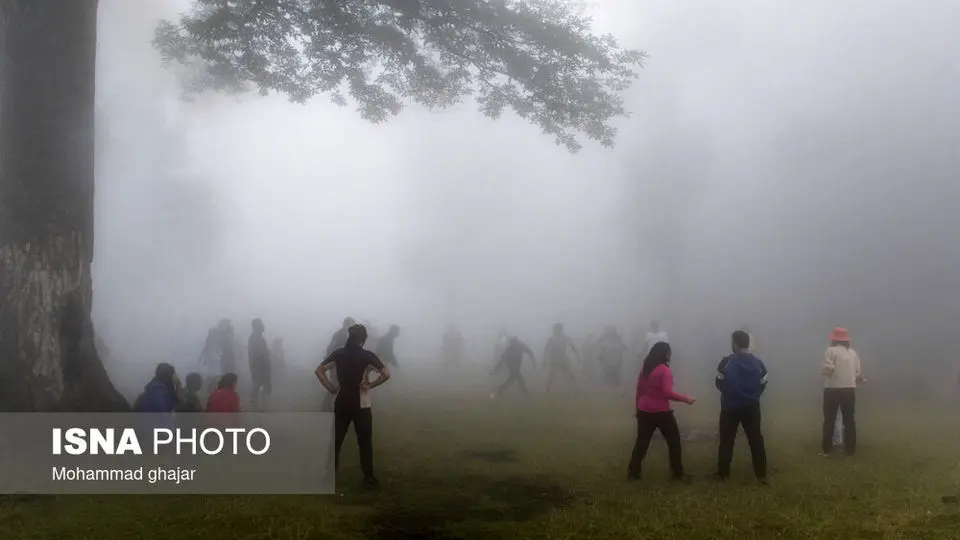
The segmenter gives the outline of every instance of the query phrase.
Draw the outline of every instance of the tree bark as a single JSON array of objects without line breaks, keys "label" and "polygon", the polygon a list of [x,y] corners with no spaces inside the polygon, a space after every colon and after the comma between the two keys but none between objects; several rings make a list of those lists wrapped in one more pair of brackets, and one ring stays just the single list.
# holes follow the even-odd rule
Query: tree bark
[{"label": "tree bark", "polygon": [[113,386],[97,354],[91,317],[94,199],[95,124],[94,119],[97,14],[98,0],[0,0],[0,411],[129,411],[129,404]]}]

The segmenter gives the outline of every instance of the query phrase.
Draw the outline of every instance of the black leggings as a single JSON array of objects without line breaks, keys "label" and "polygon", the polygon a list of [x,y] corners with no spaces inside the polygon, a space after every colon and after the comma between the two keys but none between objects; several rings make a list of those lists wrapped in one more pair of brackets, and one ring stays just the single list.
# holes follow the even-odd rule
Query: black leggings
[{"label": "black leggings", "polygon": [[372,415],[371,408],[336,407],[334,412],[335,418],[334,426],[335,452],[335,469],[339,468],[341,449],[350,425],[353,424],[358,443],[362,470],[365,478],[373,477]]},{"label": "black leggings", "polygon": [[670,466],[674,478],[682,478],[684,474],[682,459],[681,439],[678,424],[674,415],[673,411],[661,412],[649,412],[637,411],[637,437],[628,468],[628,474],[632,477],[640,477],[642,464],[647,452],[653,435],[656,430],[660,431],[666,441],[668,447]]}]

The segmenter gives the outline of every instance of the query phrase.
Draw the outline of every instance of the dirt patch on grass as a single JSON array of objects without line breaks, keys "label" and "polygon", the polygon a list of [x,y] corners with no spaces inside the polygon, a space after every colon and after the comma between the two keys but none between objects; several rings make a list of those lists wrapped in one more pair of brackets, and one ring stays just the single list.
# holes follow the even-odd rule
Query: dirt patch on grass
[{"label": "dirt patch on grass", "polygon": [[[452,526],[469,522],[473,525],[495,524],[529,521],[552,510],[568,504],[575,498],[573,494],[545,476],[493,479],[481,477],[452,478],[445,482],[446,493],[451,493],[454,487],[459,495],[436,499],[418,497],[414,500],[404,500],[380,501],[371,523],[373,530],[370,538],[374,540],[465,540],[465,536],[449,531]],[[423,503],[427,500],[444,502]]]}]

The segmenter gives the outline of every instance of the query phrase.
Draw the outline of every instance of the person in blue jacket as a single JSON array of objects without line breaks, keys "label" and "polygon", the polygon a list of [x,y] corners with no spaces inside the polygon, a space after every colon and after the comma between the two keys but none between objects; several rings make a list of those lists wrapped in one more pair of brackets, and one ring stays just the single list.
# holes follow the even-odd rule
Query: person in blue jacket
[{"label": "person in blue jacket", "polygon": [[144,391],[137,398],[134,405],[134,411],[140,413],[151,413],[137,422],[138,437],[152,447],[155,430],[159,428],[172,428],[174,424],[174,411],[178,404],[179,382],[173,366],[166,363],[159,363],[156,369],[154,378],[144,387]]},{"label": "person in blue jacket", "polygon": [[173,412],[177,404],[177,396],[178,390],[175,369],[172,365],[165,363],[159,363],[155,371],[155,376],[144,388],[144,392],[138,397],[134,408],[136,412],[157,413],[168,413]]},{"label": "person in blue jacket", "polygon": [[721,411],[719,423],[719,451],[717,477],[722,480],[729,479],[734,445],[738,430],[742,426],[750,448],[755,476],[762,484],[766,484],[767,472],[767,460],[761,426],[761,415],[760,398],[766,388],[768,376],[764,363],[750,352],[750,336],[745,331],[739,330],[732,334],[732,354],[722,359],[718,365],[715,383],[721,394]]}]

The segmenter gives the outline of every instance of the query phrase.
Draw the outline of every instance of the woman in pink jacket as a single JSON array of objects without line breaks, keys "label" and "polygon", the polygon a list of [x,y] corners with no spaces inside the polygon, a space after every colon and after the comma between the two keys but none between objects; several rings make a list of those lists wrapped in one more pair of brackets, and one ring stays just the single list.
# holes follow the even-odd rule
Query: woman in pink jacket
[{"label": "woman in pink jacket", "polygon": [[671,401],[683,402],[691,405],[695,402],[693,398],[673,392],[673,375],[670,367],[671,349],[668,343],[659,342],[653,345],[644,361],[642,370],[638,378],[636,403],[637,437],[628,468],[628,480],[638,480],[641,476],[641,468],[654,432],[659,429],[667,443],[671,470],[674,480],[686,481],[690,478],[684,474],[682,462],[681,440],[678,424],[671,407]]}]

